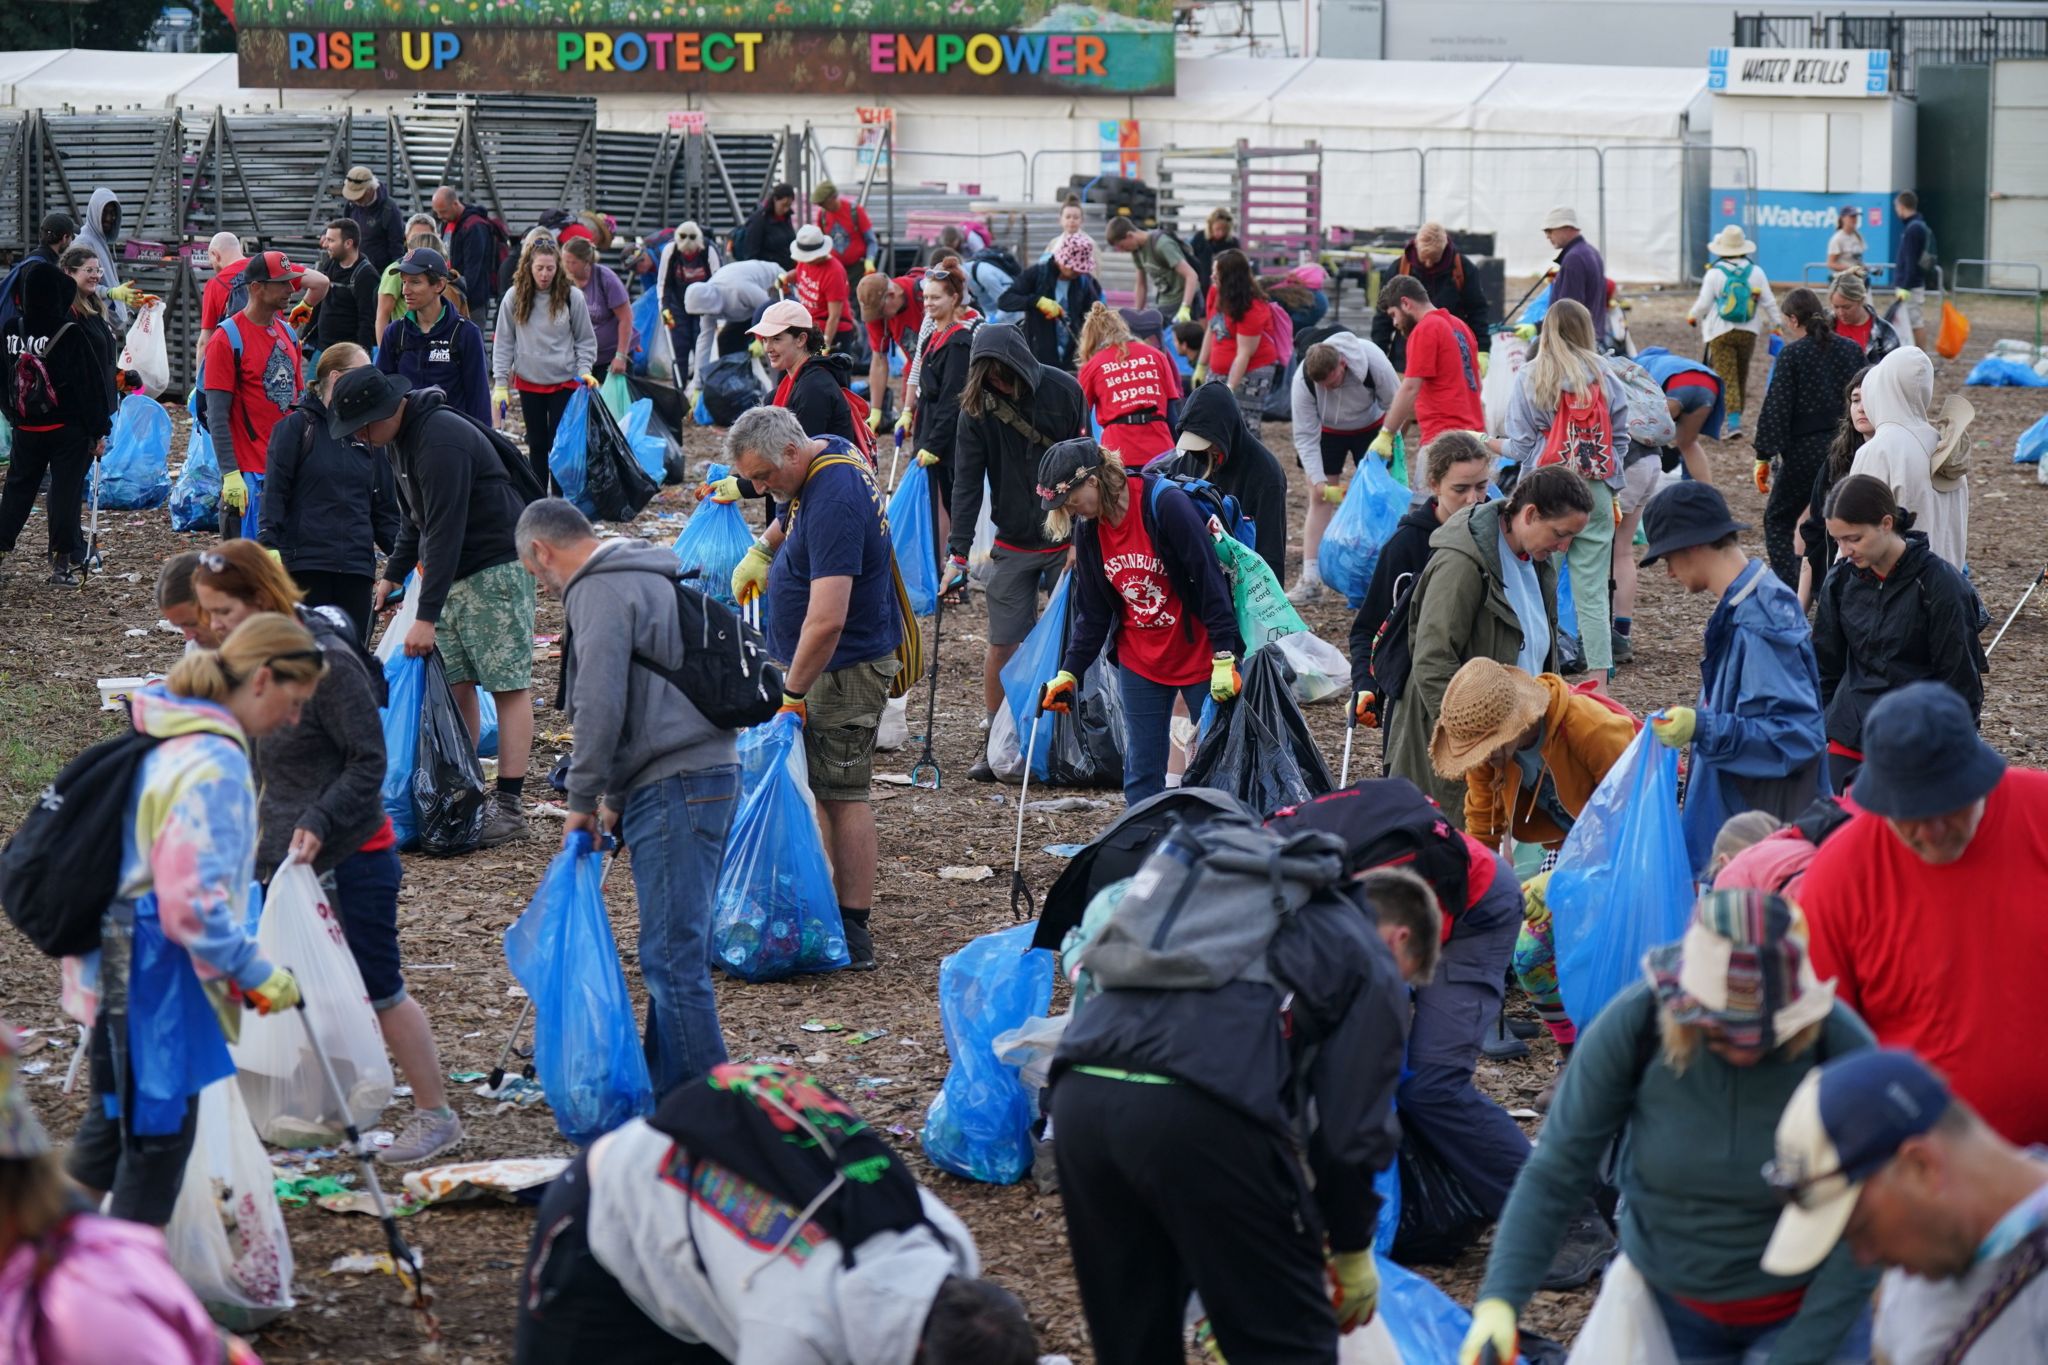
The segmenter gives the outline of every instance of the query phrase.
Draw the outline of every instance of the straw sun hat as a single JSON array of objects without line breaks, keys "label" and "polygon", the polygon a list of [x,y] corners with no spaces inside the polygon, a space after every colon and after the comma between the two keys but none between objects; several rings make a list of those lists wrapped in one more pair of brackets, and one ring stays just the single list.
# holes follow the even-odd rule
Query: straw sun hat
[{"label": "straw sun hat", "polygon": [[1541,683],[1519,668],[1503,665],[1488,657],[1477,657],[1462,665],[1447,686],[1430,747],[1431,762],[1439,775],[1448,780],[1460,780],[1497,750],[1513,743],[1546,714],[1550,695]]}]

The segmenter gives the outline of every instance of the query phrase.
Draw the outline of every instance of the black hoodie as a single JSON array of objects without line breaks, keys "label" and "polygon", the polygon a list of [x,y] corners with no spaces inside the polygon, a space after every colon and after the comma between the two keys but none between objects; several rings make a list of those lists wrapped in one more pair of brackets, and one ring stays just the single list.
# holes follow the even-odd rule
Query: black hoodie
[{"label": "black hoodie", "polygon": [[437,623],[451,586],[457,581],[485,569],[517,561],[513,530],[525,505],[493,443],[466,415],[448,408],[442,391],[431,388],[408,393],[401,428],[389,451],[406,515],[384,573],[385,581],[400,583],[417,561],[426,564],[419,587],[418,620]]},{"label": "black hoodie", "polygon": [[93,442],[109,434],[118,400],[112,385],[113,356],[105,348],[112,335],[98,319],[78,315],[71,307],[78,296],[77,284],[58,268],[38,261],[25,263],[16,281],[20,306],[15,325],[4,338],[4,364],[0,364],[0,383],[7,408],[12,408],[16,363],[24,352],[40,356],[56,393],[58,409],[53,416],[25,424],[78,428]]},{"label": "black hoodie", "polygon": [[1080,329],[1092,305],[1103,298],[1101,287],[1093,275],[1084,274],[1067,281],[1068,292],[1063,315],[1048,320],[1036,308],[1040,298],[1056,298],[1060,277],[1056,263],[1048,258],[1027,267],[998,298],[998,308],[1023,314],[1021,325],[1034,355],[1045,365],[1071,371]]},{"label": "black hoodie", "polygon": [[1980,717],[1983,699],[1982,673],[1988,666],[1978,637],[1976,593],[1957,570],[1932,552],[1924,533],[1908,531],[1905,551],[1884,579],[1841,558],[1830,569],[1820,589],[1813,635],[1828,740],[1861,753],[1863,724],[1871,707],[1889,692],[1913,682],[1932,679],[1950,685],[1969,705],[1973,718]]},{"label": "black hoodie", "polygon": [[1430,497],[1406,511],[1380,550],[1369,588],[1349,634],[1349,650],[1354,690],[1384,691],[1375,684],[1369,668],[1373,641],[1401,591],[1418,577],[1431,555],[1429,539],[1440,526],[1436,513],[1436,498]]},{"label": "black hoodie", "polygon": [[372,577],[377,573],[376,552],[393,548],[401,520],[393,471],[383,452],[329,435],[329,412],[315,390],[309,389],[273,431],[267,454],[266,477],[260,512],[259,543],[279,552],[288,571],[341,573]]},{"label": "black hoodie", "polygon": [[991,490],[991,517],[999,543],[1026,551],[1050,549],[1036,490],[1039,460],[1050,444],[1087,434],[1085,399],[1073,376],[1039,363],[1017,325],[987,324],[976,328],[970,348],[970,363],[992,358],[1021,379],[1022,392],[1006,400],[987,385],[985,395],[1008,403],[1021,421],[1046,439],[1032,440],[988,408],[979,417],[960,412],[955,449],[949,554],[963,559],[968,555],[981,509],[985,476]]},{"label": "black hoodie", "polygon": [[858,447],[851,410],[844,393],[854,369],[850,356],[842,354],[809,357],[798,371],[786,401],[780,403],[797,417],[806,433],[815,438],[832,434]]},{"label": "black hoodie", "polygon": [[1274,455],[1247,429],[1237,400],[1226,385],[1218,382],[1197,386],[1187,400],[1175,431],[1176,439],[1191,432],[1212,442],[1210,450],[1160,457],[1171,464],[1147,466],[1156,472],[1190,474],[1205,478],[1238,501],[1242,513],[1255,526],[1255,549],[1283,582],[1287,540],[1287,484],[1284,472]]}]

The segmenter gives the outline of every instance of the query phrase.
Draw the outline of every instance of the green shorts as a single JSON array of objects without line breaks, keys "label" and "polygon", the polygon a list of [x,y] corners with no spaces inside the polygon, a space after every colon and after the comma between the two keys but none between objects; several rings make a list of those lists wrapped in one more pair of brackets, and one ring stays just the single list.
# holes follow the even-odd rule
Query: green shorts
[{"label": "green shorts", "polygon": [[807,692],[805,736],[808,781],[815,797],[823,801],[868,802],[877,730],[899,662],[893,654],[878,660],[854,664],[822,674]]},{"label": "green shorts", "polygon": [[510,562],[479,571],[454,583],[444,604],[435,636],[449,684],[475,683],[488,693],[520,692],[531,687],[536,595],[534,578],[517,562]]}]

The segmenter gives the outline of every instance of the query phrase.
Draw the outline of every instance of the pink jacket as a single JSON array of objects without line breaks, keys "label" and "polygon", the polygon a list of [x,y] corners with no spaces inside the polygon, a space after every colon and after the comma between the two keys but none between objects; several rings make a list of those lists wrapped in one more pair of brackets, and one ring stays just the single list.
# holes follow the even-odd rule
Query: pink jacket
[{"label": "pink jacket", "polygon": [[[39,1243],[17,1245],[0,1264],[0,1358],[19,1365],[123,1365],[144,1360],[156,1365],[218,1365],[229,1359],[223,1339],[191,1291],[169,1265],[164,1237],[158,1229],[82,1212]],[[54,1261],[38,1266],[41,1253],[54,1253]],[[252,1355],[237,1354],[237,1361],[253,1361]]]},{"label": "pink jacket", "polygon": [[1783,895],[1796,901],[1799,885],[1819,849],[1795,829],[1787,828],[1773,834],[1739,853],[1726,864],[1715,879],[1713,889],[1754,889]]}]

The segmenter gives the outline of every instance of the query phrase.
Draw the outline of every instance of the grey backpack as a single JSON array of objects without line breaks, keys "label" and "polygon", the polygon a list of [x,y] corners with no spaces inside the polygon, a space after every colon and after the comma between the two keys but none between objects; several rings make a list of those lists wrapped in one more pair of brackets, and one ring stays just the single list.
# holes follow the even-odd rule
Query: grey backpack
[{"label": "grey backpack", "polygon": [[1139,868],[1116,910],[1081,956],[1081,965],[1102,989],[1211,990],[1238,980],[1277,984],[1267,965],[1268,946],[1285,922],[1315,895],[1345,880],[1344,845],[1333,835],[1308,829],[1287,836],[1254,824],[1215,819],[1196,828],[1176,824]]}]

